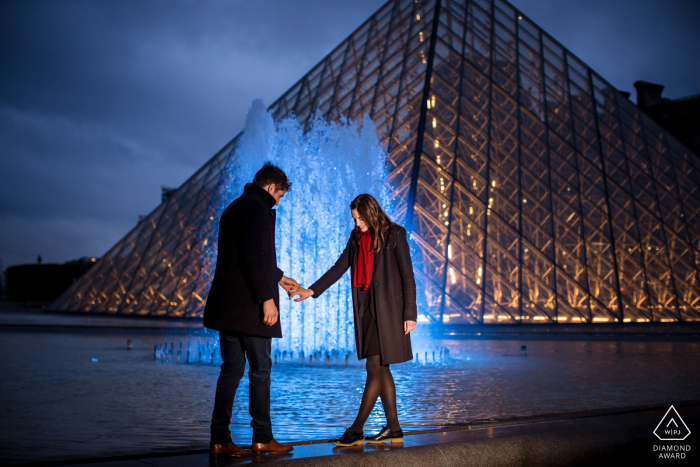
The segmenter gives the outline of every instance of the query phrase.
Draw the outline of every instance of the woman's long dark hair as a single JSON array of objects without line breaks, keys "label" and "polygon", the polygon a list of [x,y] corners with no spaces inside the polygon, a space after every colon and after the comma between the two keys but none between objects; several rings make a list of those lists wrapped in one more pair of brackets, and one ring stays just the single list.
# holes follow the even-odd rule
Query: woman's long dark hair
[{"label": "woman's long dark hair", "polygon": [[350,204],[351,209],[357,210],[358,213],[370,230],[372,241],[372,245],[371,249],[375,254],[379,251],[384,240],[389,236],[394,225],[373,196],[367,193],[358,195]]}]

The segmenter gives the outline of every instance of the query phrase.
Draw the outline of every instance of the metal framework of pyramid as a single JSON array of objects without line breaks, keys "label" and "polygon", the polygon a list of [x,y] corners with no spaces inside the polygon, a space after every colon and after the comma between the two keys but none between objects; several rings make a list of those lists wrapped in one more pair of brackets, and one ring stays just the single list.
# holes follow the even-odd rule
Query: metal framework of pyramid
[{"label": "metal framework of pyramid", "polygon": [[[432,322],[469,323],[562,323],[692,321],[700,319],[700,188],[700,159],[571,53],[511,5],[502,0],[390,0],[269,108],[276,119],[295,114],[300,122],[309,122],[317,108],[327,120],[371,116],[389,153],[389,184],[397,201],[396,220],[409,228],[417,256],[414,260],[424,316]],[[159,206],[54,303],[54,309],[86,312],[187,317],[201,316],[213,272],[214,223],[222,208],[216,203],[222,189],[222,172],[236,145],[236,137]]]}]

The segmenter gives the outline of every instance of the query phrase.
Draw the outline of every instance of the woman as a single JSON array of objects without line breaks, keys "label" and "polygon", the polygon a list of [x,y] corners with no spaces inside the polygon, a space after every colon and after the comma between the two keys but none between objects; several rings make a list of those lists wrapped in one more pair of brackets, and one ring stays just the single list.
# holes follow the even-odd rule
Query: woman
[{"label": "woman", "polygon": [[[367,378],[358,415],[353,424],[341,437],[332,441],[335,445],[348,446],[367,443],[403,442],[403,434],[398,421],[395,384],[389,366],[413,359],[409,332],[415,329],[417,315],[415,283],[406,231],[403,227],[391,222],[374,198],[368,194],[361,194],[349,204],[356,227],[352,232],[345,248],[339,259],[323,276],[307,289],[295,286],[290,293],[300,297],[294,301],[300,301],[312,296],[316,298],[337,281],[350,267],[351,273],[356,345],[359,359],[366,359]],[[364,438],[363,427],[379,396],[381,400],[388,424],[376,435]]]}]

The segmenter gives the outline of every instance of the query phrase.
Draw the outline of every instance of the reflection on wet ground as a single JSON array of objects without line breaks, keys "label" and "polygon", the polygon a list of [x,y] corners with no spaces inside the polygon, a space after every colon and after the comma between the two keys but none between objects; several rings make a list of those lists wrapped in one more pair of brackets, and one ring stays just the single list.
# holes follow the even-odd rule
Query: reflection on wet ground
[{"label": "reflection on wet ground", "polygon": [[[12,332],[0,330],[0,383],[2,422],[0,426],[0,462],[7,463],[203,448],[209,443],[209,425],[218,368],[210,365],[163,363],[154,362],[154,346],[165,342],[164,334],[124,331],[105,333]],[[408,363],[391,367],[397,385],[400,421],[405,431],[547,414],[673,403],[700,400],[700,344],[696,342],[615,342],[587,341],[445,340],[435,344],[451,349],[448,362]],[[352,423],[359,403],[365,375],[362,366],[311,366],[294,363],[281,363],[273,368],[272,401],[274,436],[282,442],[335,437]],[[250,444],[247,380],[245,376],[238,391],[231,428],[235,442]],[[379,429],[385,419],[378,403],[365,428],[367,434]],[[126,350],[126,339],[133,340],[133,350]],[[174,341],[188,338],[179,336]]]}]

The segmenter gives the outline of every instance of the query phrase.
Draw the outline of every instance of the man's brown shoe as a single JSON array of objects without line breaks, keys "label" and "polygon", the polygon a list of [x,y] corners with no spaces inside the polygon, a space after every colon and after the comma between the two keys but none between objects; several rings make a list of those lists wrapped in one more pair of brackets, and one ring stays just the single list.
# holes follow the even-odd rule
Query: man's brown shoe
[{"label": "man's brown shoe", "polygon": [[209,453],[211,458],[224,457],[241,457],[248,456],[252,455],[252,451],[243,449],[239,447],[231,441],[225,444],[210,444],[210,448]]},{"label": "man's brown shoe", "polygon": [[288,444],[279,444],[273,437],[269,442],[265,443],[252,443],[252,451],[256,453],[285,453],[289,452],[293,450],[293,446]]}]

